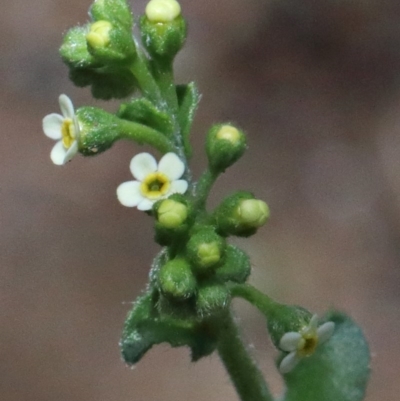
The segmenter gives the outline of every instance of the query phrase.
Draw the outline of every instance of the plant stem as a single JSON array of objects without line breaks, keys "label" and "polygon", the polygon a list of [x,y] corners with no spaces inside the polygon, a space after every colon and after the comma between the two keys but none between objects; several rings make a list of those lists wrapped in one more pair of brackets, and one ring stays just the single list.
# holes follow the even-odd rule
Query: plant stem
[{"label": "plant stem", "polygon": [[140,144],[147,144],[152,146],[164,154],[168,152],[174,151],[174,147],[172,143],[160,132],[149,127],[138,123],[126,120],[120,119],[118,125],[118,127],[121,133],[121,137],[131,139]]},{"label": "plant stem", "polygon": [[201,176],[193,189],[193,194],[195,198],[195,208],[202,210],[204,210],[206,205],[206,201],[210,191],[213,185],[218,177],[218,173],[212,172],[208,167]]},{"label": "plant stem", "polygon": [[228,314],[219,325],[219,338],[217,348],[220,356],[242,401],[273,401],[273,398],[268,389],[262,374],[249,354],[241,339],[232,315]]},{"label": "plant stem", "polygon": [[134,60],[131,67],[131,71],[137,80],[141,91],[142,91],[143,95],[157,105],[163,110],[165,110],[165,102],[162,97],[160,90],[154,78],[149,69],[145,55],[141,52],[137,46],[138,50],[137,55]]},{"label": "plant stem", "polygon": [[233,283],[229,285],[230,292],[233,297],[239,297],[246,300],[262,312],[266,316],[268,316],[275,312],[281,305],[273,300],[265,294],[258,290],[254,287],[248,284],[235,284]]}]

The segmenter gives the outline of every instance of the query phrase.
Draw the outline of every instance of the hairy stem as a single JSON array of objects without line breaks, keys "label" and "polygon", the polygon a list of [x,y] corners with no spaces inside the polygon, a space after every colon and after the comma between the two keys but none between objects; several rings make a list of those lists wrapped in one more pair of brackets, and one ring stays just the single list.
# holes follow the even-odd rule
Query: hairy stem
[{"label": "hairy stem", "polygon": [[218,352],[242,401],[273,401],[273,398],[269,391],[265,382],[263,376],[241,340],[237,327],[231,314],[229,314],[219,323],[219,329]]}]

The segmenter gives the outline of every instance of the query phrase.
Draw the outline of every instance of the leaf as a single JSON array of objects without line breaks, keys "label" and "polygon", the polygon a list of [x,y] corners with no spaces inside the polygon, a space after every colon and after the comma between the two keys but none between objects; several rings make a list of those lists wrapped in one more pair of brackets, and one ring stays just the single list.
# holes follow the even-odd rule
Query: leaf
[{"label": "leaf", "polygon": [[338,312],[331,312],[325,320],[335,322],[335,331],[332,337],[325,343],[321,345],[311,357],[303,359],[292,371],[284,376],[287,388],[282,401],[361,401],[364,396],[370,372],[370,358],[368,346],[360,328],[346,315]]},{"label": "leaf", "polygon": [[182,136],[184,141],[185,153],[189,158],[191,154],[191,147],[189,141],[190,132],[192,124],[194,119],[195,113],[199,103],[201,97],[199,93],[195,83],[192,82],[186,85],[178,85],[176,88],[178,99],[179,108],[178,121],[181,128]]},{"label": "leaf", "polygon": [[132,310],[128,315],[120,344],[123,359],[129,364],[134,364],[138,362],[153,345],[165,342],[169,343],[172,347],[189,346],[192,352],[192,360],[195,361],[213,352],[216,346],[216,340],[209,335],[206,328],[195,322],[187,320],[186,321],[164,316],[160,316],[155,306],[157,302],[157,294],[150,290],[136,301]]}]

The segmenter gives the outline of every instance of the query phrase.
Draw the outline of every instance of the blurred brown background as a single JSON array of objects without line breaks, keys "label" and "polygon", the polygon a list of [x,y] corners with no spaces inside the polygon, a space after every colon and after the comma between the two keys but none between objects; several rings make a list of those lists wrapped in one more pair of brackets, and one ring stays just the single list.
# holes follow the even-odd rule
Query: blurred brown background
[{"label": "blurred brown background", "polygon": [[[249,132],[249,151],[219,182],[209,203],[214,206],[223,195],[239,188],[251,190],[269,203],[272,211],[271,222],[254,237],[240,243],[252,256],[254,267],[251,282],[280,301],[300,304],[320,314],[333,305],[350,313],[364,329],[371,345],[373,374],[366,401],[397,400],[399,391],[400,211],[400,3],[396,0],[295,1],[181,0],[191,28],[187,46],[175,63],[178,82],[197,81],[203,96],[193,131],[195,145],[200,149],[192,163],[197,176],[206,162],[202,149],[205,132],[213,122],[233,120]],[[67,71],[57,55],[63,34],[69,27],[86,21],[89,1],[67,0],[1,0],[0,32],[1,154],[0,377],[0,399],[6,401],[173,401],[177,400],[218,401],[237,399],[217,355],[191,365],[188,350],[156,346],[132,372],[120,360],[118,342],[123,322],[131,302],[145,286],[149,265],[158,247],[152,244],[151,220],[143,213],[120,206],[114,192],[119,183],[131,179],[128,167],[131,156],[144,149],[130,143],[118,143],[112,150],[94,159],[76,158],[64,168],[53,166],[48,156],[53,144],[41,131],[42,116],[58,110],[57,95],[67,92],[77,106],[105,104],[91,99],[88,90],[74,88],[68,80]],[[240,301],[235,305],[247,339],[275,392],[279,392],[282,386],[272,360],[277,355],[269,344],[262,316]],[[138,15],[144,11],[145,1],[130,1]],[[116,102],[104,106],[115,111]]]}]

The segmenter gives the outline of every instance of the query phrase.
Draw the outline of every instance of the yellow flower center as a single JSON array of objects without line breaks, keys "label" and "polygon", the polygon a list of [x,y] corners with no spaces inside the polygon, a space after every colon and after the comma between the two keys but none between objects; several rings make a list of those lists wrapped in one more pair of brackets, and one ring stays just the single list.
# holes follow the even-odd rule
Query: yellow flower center
[{"label": "yellow flower center", "polygon": [[150,174],[145,178],[141,184],[140,189],[143,195],[149,199],[153,200],[158,199],[167,194],[170,187],[171,183],[167,176],[159,172],[155,172]]},{"label": "yellow flower center", "polygon": [[312,333],[307,333],[303,334],[297,350],[298,354],[303,357],[309,356],[313,354],[318,344],[318,338],[317,334],[314,332]]},{"label": "yellow flower center", "polygon": [[71,119],[64,119],[64,120],[61,127],[62,140],[63,146],[67,149],[69,149],[72,144],[75,140],[76,136],[75,130],[74,123]]}]

